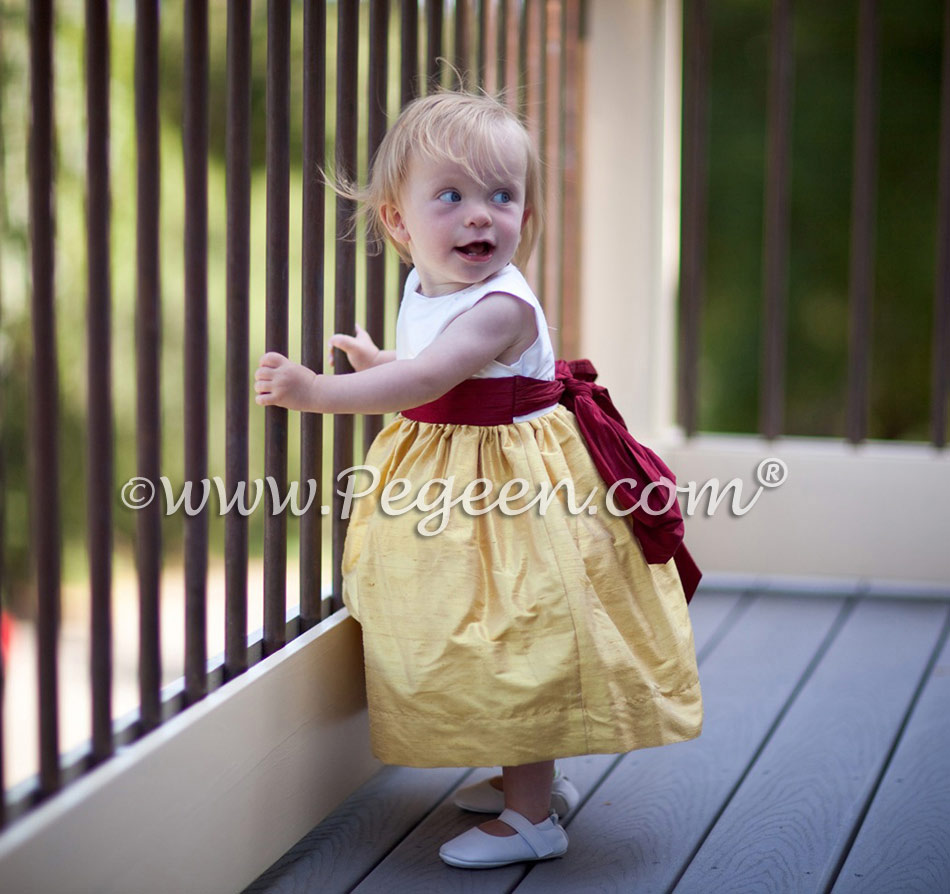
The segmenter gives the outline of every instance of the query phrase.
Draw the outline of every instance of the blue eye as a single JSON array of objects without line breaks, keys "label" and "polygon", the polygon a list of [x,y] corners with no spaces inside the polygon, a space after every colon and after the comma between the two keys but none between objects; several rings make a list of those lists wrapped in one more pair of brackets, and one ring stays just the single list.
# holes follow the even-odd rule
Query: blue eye
[{"label": "blue eye", "polygon": [[510,191],[504,189],[496,191],[492,197],[492,200],[501,203],[507,203],[512,201],[512,197]]},{"label": "blue eye", "polygon": [[448,203],[455,203],[461,201],[461,195],[456,189],[450,189],[442,192],[438,197],[440,201]]}]

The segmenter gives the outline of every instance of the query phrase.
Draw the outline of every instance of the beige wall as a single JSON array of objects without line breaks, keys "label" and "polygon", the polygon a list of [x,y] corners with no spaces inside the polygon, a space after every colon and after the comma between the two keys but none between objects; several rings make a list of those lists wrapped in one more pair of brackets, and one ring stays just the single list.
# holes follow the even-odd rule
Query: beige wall
[{"label": "beige wall", "polygon": [[674,410],[674,357],[672,353],[679,233],[680,24],[679,3],[662,0],[590,0],[588,6],[583,171],[581,354],[592,358],[623,416],[634,431],[662,432],[668,427]]}]

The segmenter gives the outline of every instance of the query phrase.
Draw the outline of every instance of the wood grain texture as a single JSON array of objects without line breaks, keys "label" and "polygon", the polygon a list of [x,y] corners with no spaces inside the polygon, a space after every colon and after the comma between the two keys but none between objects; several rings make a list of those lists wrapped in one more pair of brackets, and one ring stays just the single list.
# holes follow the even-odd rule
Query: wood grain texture
[{"label": "wood grain texture", "polygon": [[714,647],[741,613],[752,602],[751,597],[742,596],[737,593],[724,594],[712,593],[708,594],[699,590],[690,604],[689,610],[694,636],[694,643],[698,659],[702,660],[704,654]]},{"label": "wood grain texture", "polygon": [[950,715],[950,642],[945,641],[854,843],[833,889],[834,894],[863,894],[870,891],[897,891],[924,894],[950,891]]},{"label": "wood grain texture", "polygon": [[947,612],[945,605],[884,603],[868,600],[859,603],[791,706],[675,889],[679,892],[822,891],[830,884],[852,831],[872,793],[933,650]]},{"label": "wood grain texture", "polygon": [[437,804],[464,779],[469,771],[462,769],[418,769],[389,766],[381,770],[247,888],[242,894],[301,894],[318,891],[328,894],[348,891]]},{"label": "wood grain texture", "polygon": [[731,793],[841,610],[841,600],[804,600],[781,597],[757,599],[739,616],[700,669],[705,705],[704,734],[697,740],[664,748],[634,752],[626,756],[572,822],[570,851],[558,864],[535,865],[518,892],[663,892],[673,883]]}]

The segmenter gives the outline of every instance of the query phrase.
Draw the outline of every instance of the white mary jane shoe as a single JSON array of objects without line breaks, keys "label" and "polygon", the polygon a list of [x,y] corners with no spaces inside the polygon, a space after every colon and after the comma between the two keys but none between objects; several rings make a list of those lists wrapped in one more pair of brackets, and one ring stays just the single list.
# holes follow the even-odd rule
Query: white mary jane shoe
[{"label": "white mary jane shoe", "polygon": [[[456,806],[468,811],[479,813],[499,814],[504,808],[504,792],[492,786],[489,779],[485,779],[480,782],[458,790],[453,799]],[[578,791],[568,778],[564,776],[557,769],[552,785],[551,808],[561,820],[576,806],[580,798]]]},{"label": "white mary jane shoe", "polygon": [[502,837],[490,835],[475,827],[443,844],[439,853],[442,860],[451,866],[474,869],[495,868],[521,862],[545,860],[561,856],[567,851],[568,839],[565,831],[558,823],[555,814],[540,823],[533,824],[521,814],[506,808],[498,818],[517,831],[513,836]]}]

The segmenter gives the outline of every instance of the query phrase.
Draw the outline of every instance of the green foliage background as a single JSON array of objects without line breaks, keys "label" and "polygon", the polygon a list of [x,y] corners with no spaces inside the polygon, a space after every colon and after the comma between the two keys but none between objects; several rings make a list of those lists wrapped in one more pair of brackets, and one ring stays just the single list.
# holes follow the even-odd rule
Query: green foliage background
[{"label": "green foliage background", "polygon": [[[789,259],[786,434],[844,437],[846,412],[851,198],[858,2],[797,1],[794,5],[795,94],[792,131],[790,255]],[[908,3],[880,0],[879,146],[870,423],[870,438],[929,441],[936,231],[937,160],[943,3],[935,0]],[[758,426],[763,281],[762,248],[769,39],[771,5],[761,0],[712,0],[711,19],[710,192],[707,293],[701,362],[700,428],[724,432],[755,432]]]}]

